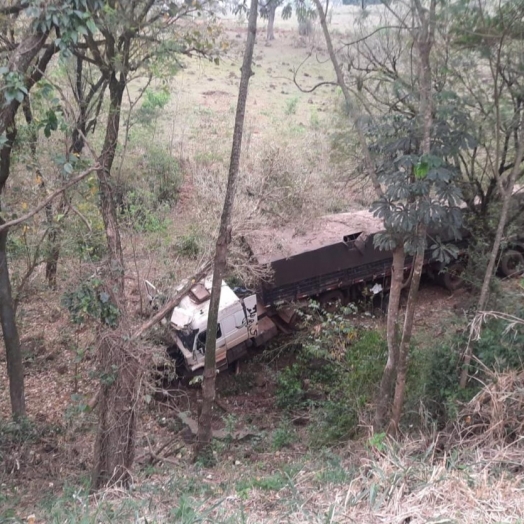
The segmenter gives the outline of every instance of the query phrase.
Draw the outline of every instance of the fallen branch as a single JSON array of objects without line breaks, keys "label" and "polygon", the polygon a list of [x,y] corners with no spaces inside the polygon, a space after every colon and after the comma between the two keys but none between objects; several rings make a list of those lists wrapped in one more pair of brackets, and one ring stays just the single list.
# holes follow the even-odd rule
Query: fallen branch
[{"label": "fallen branch", "polygon": [[152,317],[147,321],[136,331],[132,337],[132,340],[136,339],[142,335],[146,331],[159,322],[175,307],[177,306],[182,299],[193,286],[208,274],[211,268],[211,262],[207,261],[198,269],[196,273],[189,278],[187,280],[183,285],[178,288],[175,295]]},{"label": "fallen branch", "polygon": [[46,199],[34,209],[30,212],[16,219],[3,223],[0,227],[0,232],[23,223],[35,215],[44,208],[58,196],[68,189],[76,184],[85,178],[91,173],[99,169],[100,165],[94,165],[71,180],[62,187],[54,192]]},{"label": "fallen branch", "polygon": [[[148,444],[149,454],[151,458],[151,464],[155,464],[157,462],[162,462],[176,466],[180,466],[178,462],[168,458],[167,456],[162,456],[158,453],[167,446],[162,446],[161,449],[155,452],[152,448],[150,441],[146,434],[146,439]],[[174,452],[175,453],[183,449],[183,446],[179,446]],[[172,443],[170,441],[168,444]]]}]

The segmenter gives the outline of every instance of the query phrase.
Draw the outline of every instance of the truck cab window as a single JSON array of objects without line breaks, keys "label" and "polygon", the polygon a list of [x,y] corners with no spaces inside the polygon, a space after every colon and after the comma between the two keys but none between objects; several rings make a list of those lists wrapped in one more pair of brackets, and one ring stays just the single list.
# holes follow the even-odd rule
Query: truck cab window
[{"label": "truck cab window", "polygon": [[[207,331],[203,331],[198,334],[197,339],[196,348],[203,354],[205,353],[206,337]],[[217,326],[217,337],[216,335],[217,340],[222,337],[221,327],[219,323]]]}]

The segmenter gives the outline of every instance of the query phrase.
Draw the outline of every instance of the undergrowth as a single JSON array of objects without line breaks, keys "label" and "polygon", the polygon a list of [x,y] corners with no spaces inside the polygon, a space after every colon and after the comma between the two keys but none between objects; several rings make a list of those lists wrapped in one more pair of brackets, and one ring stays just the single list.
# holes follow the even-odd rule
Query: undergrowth
[{"label": "undergrowth", "polygon": [[319,311],[317,306],[313,306],[312,313],[305,318],[310,333],[305,340],[295,363],[279,373],[277,380],[276,405],[285,411],[306,410],[310,419],[309,444],[316,448],[340,443],[357,435],[360,420],[368,418],[367,409],[374,398],[386,358],[386,345],[382,334],[377,331],[355,327],[354,308],[343,308],[340,313],[334,314]]}]

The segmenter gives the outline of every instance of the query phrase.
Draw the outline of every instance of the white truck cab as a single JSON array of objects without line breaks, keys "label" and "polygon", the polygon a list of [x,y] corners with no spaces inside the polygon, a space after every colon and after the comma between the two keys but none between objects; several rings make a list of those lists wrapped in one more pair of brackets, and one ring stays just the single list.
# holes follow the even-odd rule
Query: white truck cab
[{"label": "white truck cab", "polygon": [[[225,368],[228,363],[238,359],[258,336],[257,299],[255,293],[241,298],[223,281],[219,307],[216,352],[217,369]],[[195,371],[204,366],[207,326],[212,278],[210,277],[195,285],[174,309],[171,318],[171,325],[174,329],[176,344],[184,358],[186,366],[190,371]]]}]

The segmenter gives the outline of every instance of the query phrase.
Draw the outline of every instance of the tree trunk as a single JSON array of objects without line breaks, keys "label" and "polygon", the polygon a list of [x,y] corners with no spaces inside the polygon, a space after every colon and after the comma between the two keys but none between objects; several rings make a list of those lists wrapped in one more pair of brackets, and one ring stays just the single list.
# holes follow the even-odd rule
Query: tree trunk
[{"label": "tree trunk", "polygon": [[[140,368],[136,360],[126,348],[129,343],[121,332],[117,340],[115,335],[106,332],[99,347],[100,376],[115,375],[111,381],[101,380],[99,406],[99,423],[94,453],[95,464],[92,477],[92,488],[96,489],[117,483],[127,485],[130,480],[129,471],[133,462],[134,456],[136,418],[135,408]],[[121,313],[125,315],[126,303],[124,291],[124,262],[115,202],[110,174],[115,155],[119,132],[122,99],[126,80],[122,75],[118,80],[114,72],[109,79],[110,104],[103,149],[98,161],[102,167],[97,171],[100,191],[100,208],[104,223],[108,247],[107,290]]]},{"label": "tree trunk", "polygon": [[[503,202],[495,237],[489,258],[477,306],[477,311],[483,311],[487,304],[491,282],[496,268],[496,264],[499,254],[500,248],[503,238],[515,183],[520,173],[520,167],[523,160],[524,152],[524,131],[519,140],[514,166],[509,176],[508,183],[503,196]],[[470,337],[465,351],[463,367],[461,372],[460,381],[460,387],[465,388],[468,381],[468,376],[469,366],[471,362],[473,350]]]},{"label": "tree trunk", "polygon": [[[51,201],[45,208],[47,227],[49,232],[47,236],[46,261],[46,279],[50,288],[56,291],[56,279],[60,247],[59,232],[53,224],[53,205]],[[46,199],[46,184],[38,166],[37,153],[38,131],[34,128],[33,123],[34,119],[29,98],[25,98],[22,107],[25,119],[31,131],[30,132],[31,141],[30,146],[33,166],[40,181],[39,186],[42,194],[42,198]],[[64,199],[62,197],[58,213],[62,212]]]},{"label": "tree trunk", "polygon": [[344,75],[336,54],[327,25],[326,16],[320,0],[314,0],[317,10],[319,16],[319,20],[324,34],[329,55],[337,77],[337,83],[341,89],[346,103],[346,107],[351,121],[357,134],[361,150],[364,157],[364,162],[367,174],[372,182],[377,197],[383,197],[383,191],[377,176],[375,166],[364,131],[360,124],[360,116],[358,110],[353,104],[349,90],[345,81]]},{"label": "tree trunk", "polygon": [[[24,374],[19,335],[16,323],[16,314],[12,296],[6,248],[7,244],[8,230],[0,232],[0,318],[6,351],[7,368],[8,372],[12,413],[15,420],[24,417],[26,413],[24,387]],[[0,111],[0,136],[5,133],[9,143],[0,150],[0,194],[2,193],[10,173],[11,149],[17,134],[15,118],[20,102],[15,100],[8,104],[3,106]],[[31,64],[43,47],[47,38],[47,33],[28,33],[10,56],[8,65],[10,70],[25,76]],[[28,90],[40,79],[54,51],[54,45],[47,48],[30,78],[25,83]],[[4,223],[0,216],[0,224]]]},{"label": "tree trunk", "polygon": [[[15,419],[23,418],[26,414],[24,387],[24,373],[18,329],[16,324],[15,311],[12,297],[8,266],[6,246],[8,233],[8,230],[0,232],[0,318],[5,346],[12,414]],[[0,224],[4,223],[0,216]]]},{"label": "tree trunk", "polygon": [[123,332],[105,330],[105,334],[101,332],[99,349],[100,361],[99,371],[101,378],[100,392],[98,406],[98,428],[94,454],[95,458],[95,465],[92,477],[92,489],[98,489],[108,485],[120,485],[127,486],[131,480],[130,471],[134,461],[136,428],[136,408],[138,389],[142,366],[138,358],[138,348],[134,349],[127,337],[123,337]]},{"label": "tree trunk", "polygon": [[[111,169],[115,156],[119,133],[122,100],[125,87],[125,79],[116,77],[116,73],[112,73],[109,83],[110,103],[103,150],[98,160],[102,167],[97,173],[99,182],[100,196],[100,208],[104,223],[108,247],[108,260],[110,279],[116,286],[115,291],[119,298],[123,298],[124,284],[124,265],[120,234],[111,178]],[[122,304],[118,304],[119,307],[123,305],[123,300]]]},{"label": "tree trunk", "polygon": [[268,8],[268,21],[267,30],[266,41],[271,41],[275,39],[274,32],[274,26],[276,11],[277,7],[276,2],[270,2],[270,4]]},{"label": "tree trunk", "polygon": [[[44,45],[47,38],[47,34],[36,33],[32,34],[28,34],[15,49],[10,57],[8,66],[10,70],[25,76],[32,62],[37,56]],[[0,136],[7,131],[12,122],[20,104],[18,100],[14,100],[10,103],[2,106],[0,110]]]},{"label": "tree trunk", "polygon": [[419,236],[419,244],[413,264],[414,264],[404,322],[402,337],[398,354],[397,373],[390,428],[393,433],[397,435],[404,401],[408,359],[410,346],[414,323],[414,316],[416,309],[421,277],[423,271],[426,236],[425,227]]},{"label": "tree trunk", "polygon": [[[387,334],[388,346],[388,359],[381,382],[374,423],[375,429],[379,431],[384,425],[390,404],[392,391],[395,380],[399,349],[398,344],[398,332],[397,328],[402,284],[397,282],[391,285],[400,287],[391,290],[388,312]],[[337,77],[337,82],[342,91],[349,116],[354,126],[360,145],[367,174],[371,181],[378,198],[383,197],[384,194],[377,175],[374,162],[368,145],[364,130],[360,124],[360,115],[352,100],[341,68],[336,55],[327,24],[326,15],[320,0],[314,0],[326,42],[327,49]],[[393,252],[394,265],[396,269],[393,278],[401,280],[403,275],[404,255],[404,247],[400,244]]]},{"label": "tree trunk", "polygon": [[195,447],[195,458],[202,457],[212,457],[211,450],[211,441],[212,437],[211,424],[212,412],[215,396],[216,362],[216,340],[222,280],[226,269],[228,245],[231,237],[231,220],[238,176],[240,161],[244,121],[249,82],[252,73],[252,61],[255,42],[258,7],[258,0],[251,0],[248,28],[248,34],[241,72],[231,155],[226,194],[221,219],[214,260],[212,288],[208,315],[203,386],[203,400],[201,413],[199,419],[197,441]]},{"label": "tree trunk", "polygon": [[[46,262],[46,269],[45,273],[49,288],[53,290],[57,290],[57,275],[58,263],[60,255],[62,234],[62,231],[60,223],[55,223],[52,202],[46,208],[47,227],[49,228],[49,233],[47,239]],[[63,195],[56,211],[56,215],[62,215],[66,210],[66,196]]]},{"label": "tree trunk", "polygon": [[[421,138],[420,155],[427,155],[431,154],[431,138],[433,122],[432,75],[430,56],[434,41],[434,35],[436,19],[436,0],[432,0],[428,11],[416,0],[414,4],[420,20],[420,26],[415,33],[415,46],[418,56],[418,64],[420,100],[420,118]],[[419,223],[416,233],[416,242],[417,250],[413,264],[413,269],[399,352],[397,375],[390,428],[394,434],[398,434],[405,394],[408,359],[420,283],[423,269],[426,243],[427,228],[419,216]],[[420,197],[424,199],[428,197]]]},{"label": "tree trunk", "polygon": [[374,427],[375,431],[381,431],[385,424],[391,402],[394,384],[396,379],[399,345],[398,321],[399,319],[400,301],[403,284],[405,257],[404,248],[401,246],[393,251],[392,274],[390,292],[387,316],[387,336],[388,356],[386,365],[380,383],[375,414]]},{"label": "tree trunk", "polygon": [[[26,413],[24,387],[24,374],[19,335],[16,323],[16,311],[12,296],[12,291],[8,267],[7,250],[8,229],[0,232],[0,319],[6,352],[7,367],[9,382],[12,415],[16,420],[24,417]],[[15,113],[11,112],[6,116],[13,119],[5,125],[7,138],[10,142],[0,150],[0,195],[3,190],[10,173],[11,154],[12,148],[17,132],[14,117]],[[0,217],[0,226],[6,222]]]}]

